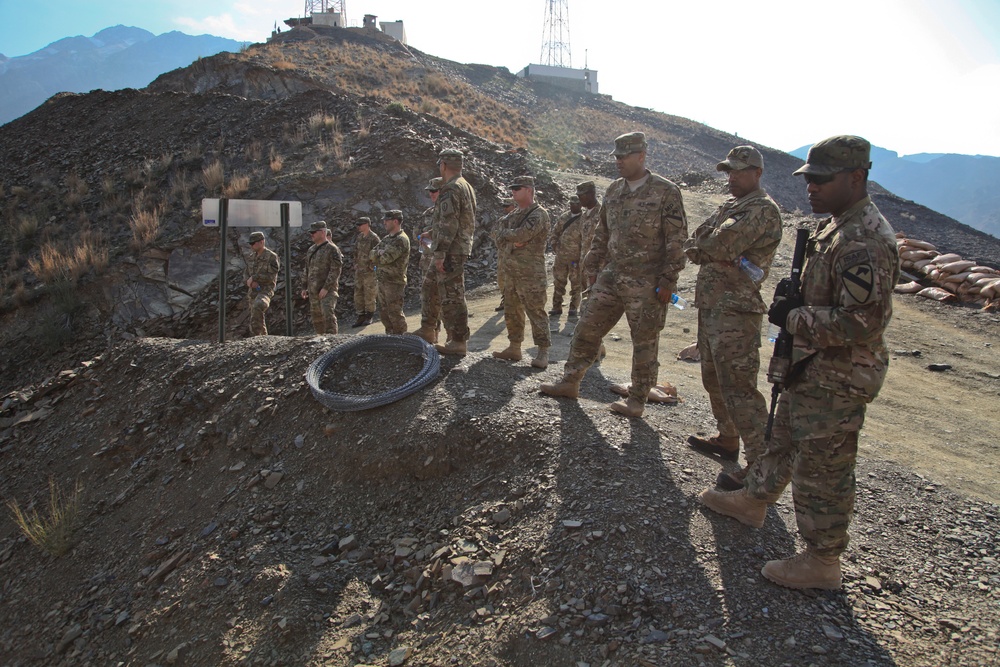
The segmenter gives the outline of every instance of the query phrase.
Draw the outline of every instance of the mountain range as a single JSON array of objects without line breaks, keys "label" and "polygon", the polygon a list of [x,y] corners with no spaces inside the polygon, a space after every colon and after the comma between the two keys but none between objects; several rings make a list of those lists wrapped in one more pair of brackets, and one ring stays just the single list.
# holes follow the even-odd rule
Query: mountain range
[{"label": "mountain range", "polygon": [[[995,237],[1000,237],[1000,191],[995,187],[1000,175],[1000,158],[980,155],[924,153],[901,156],[895,151],[873,146],[871,178],[887,189],[902,197],[936,210]],[[804,146],[790,153],[805,160],[809,146]]]},{"label": "mountain range", "polygon": [[120,25],[104,29],[90,37],[80,36],[66,37],[32,53],[23,56],[8,58],[0,54],[0,125],[26,114],[58,92],[86,92],[96,89],[113,90],[144,87],[162,73],[186,66],[198,59],[222,52],[237,52],[244,46],[239,42],[210,35],[191,36],[177,31],[157,35],[139,28]]}]

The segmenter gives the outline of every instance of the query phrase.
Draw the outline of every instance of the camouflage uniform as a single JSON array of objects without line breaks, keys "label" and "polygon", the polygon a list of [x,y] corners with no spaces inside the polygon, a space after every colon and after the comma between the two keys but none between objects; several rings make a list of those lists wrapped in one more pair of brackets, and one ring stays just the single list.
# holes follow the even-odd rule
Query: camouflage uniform
[{"label": "camouflage uniform", "polygon": [[537,204],[532,204],[528,209],[518,210],[505,217],[503,227],[497,232],[497,243],[501,250],[501,263],[504,277],[504,314],[509,342],[519,344],[524,340],[525,314],[531,323],[533,342],[539,349],[550,347],[550,335],[545,309],[547,293],[547,280],[544,255],[549,226],[549,217],[547,211]]},{"label": "camouflage uniform", "polygon": [[358,234],[355,243],[355,289],[354,294],[355,310],[360,313],[374,313],[376,304],[376,278],[373,266],[369,258],[372,249],[378,245],[382,239],[370,229],[367,235]]},{"label": "camouflage uniform", "polygon": [[575,311],[579,308],[582,289],[582,263],[584,233],[583,222],[583,210],[578,213],[567,212],[560,216],[552,228],[552,246],[555,252],[555,258],[553,266],[553,311],[561,311],[567,280],[570,284],[569,310]]},{"label": "camouflage uniform", "polygon": [[440,327],[441,313],[441,301],[436,268],[434,264],[434,256],[431,250],[434,219],[436,212],[436,207],[430,207],[425,211],[423,228],[418,238],[420,257],[419,265],[421,280],[421,302],[422,324],[427,324],[431,330],[436,330]]},{"label": "camouflage uniform", "polygon": [[[467,181],[460,174],[442,185],[437,204],[437,213],[432,234],[432,249],[435,261],[443,260],[445,264],[445,273],[436,272],[441,305],[441,318],[450,339],[459,342],[467,341],[470,334],[468,323],[468,310],[465,298],[464,264],[471,251],[475,225],[477,203],[475,193]],[[435,323],[422,316],[422,326],[437,327]]]},{"label": "camouflage uniform", "polygon": [[585,260],[584,271],[589,275],[599,274],[583,307],[579,322],[575,330],[564,372],[564,382],[579,382],[597,356],[603,338],[624,314],[629,324],[633,345],[632,373],[629,397],[644,404],[657,379],[659,334],[665,323],[666,305],[657,299],[658,292],[674,293],[678,275],[686,263],[682,247],[687,235],[687,222],[680,191],[672,182],[646,170],[646,181],[633,192],[624,178],[617,179],[607,189],[600,212],[594,240]]},{"label": "camouflage uniform", "polygon": [[685,246],[688,259],[699,266],[694,304],[698,309],[698,347],[701,359],[702,380],[709,397],[720,435],[729,438],[742,437],[747,462],[751,463],[763,452],[767,415],[766,400],[757,387],[761,323],[766,309],[760,294],[760,287],[736,264],[743,256],[767,272],[782,235],[781,218],[776,203],[759,188],[739,198],[730,197],[706,222],[699,226]]},{"label": "camouflage uniform", "polygon": [[277,276],[281,265],[276,254],[265,246],[260,254],[254,253],[248,268],[249,278],[258,284],[258,287],[250,292],[251,301],[250,308],[250,327],[252,335],[267,335],[265,315],[275,291]]},{"label": "camouflage uniform", "polygon": [[[305,278],[312,321],[316,334],[336,334],[339,329],[335,311],[339,294],[338,289],[343,263],[343,253],[333,242],[326,241],[319,244],[312,244],[306,253],[305,266]],[[321,300],[318,293],[323,289],[327,290],[327,296]]]},{"label": "camouflage uniform", "polygon": [[791,481],[798,529],[812,551],[823,557],[836,557],[846,549],[855,495],[855,468],[859,430],[863,423],[867,403],[875,399],[883,382],[889,361],[883,335],[892,313],[891,295],[900,271],[893,229],[867,196],[839,216],[824,220],[810,237],[801,285],[804,306],[789,311],[785,329],[794,336],[792,379],[779,400],[772,437],[764,454],[751,466],[746,479],[748,496],[774,503]]},{"label": "camouflage uniform", "polygon": [[581,230],[581,275],[583,280],[588,280],[589,276],[585,275],[586,257],[589,252],[592,245],[596,230],[597,225],[600,221],[601,203],[599,200],[597,205],[591,209],[584,207],[579,223]]},{"label": "camouflage uniform", "polygon": [[401,334],[407,332],[407,326],[403,312],[404,291],[407,280],[407,272],[410,250],[410,241],[406,233],[401,230],[395,234],[391,234],[381,241],[371,253],[371,258],[377,269],[376,273],[378,282],[378,299],[380,318],[387,334]]}]

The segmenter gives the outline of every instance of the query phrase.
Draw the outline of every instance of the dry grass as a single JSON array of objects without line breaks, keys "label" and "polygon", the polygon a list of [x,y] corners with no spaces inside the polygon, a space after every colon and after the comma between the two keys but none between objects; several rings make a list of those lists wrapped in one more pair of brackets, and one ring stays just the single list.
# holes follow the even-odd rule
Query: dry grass
[{"label": "dry grass", "polygon": [[243,197],[249,189],[250,179],[249,175],[233,176],[223,189],[222,196],[228,199],[237,199]]},{"label": "dry grass", "polygon": [[67,193],[65,199],[65,204],[72,209],[81,205],[85,196],[89,193],[89,186],[76,172],[72,172],[66,176]]},{"label": "dry grass", "polygon": [[203,184],[207,192],[214,194],[219,193],[224,185],[225,181],[224,170],[220,161],[216,160],[211,163],[202,169]]},{"label": "dry grass", "polygon": [[188,147],[182,155],[182,160],[185,162],[193,162],[201,159],[203,152],[200,142],[196,142]]},{"label": "dry grass", "polygon": [[144,186],[146,183],[146,173],[143,167],[145,165],[130,165],[125,169],[124,177],[126,184],[135,187]]},{"label": "dry grass", "polygon": [[76,243],[69,247],[64,247],[51,243],[43,244],[38,258],[28,259],[28,268],[38,279],[49,286],[65,283],[74,284],[91,269],[100,274],[107,268],[109,261],[108,247],[98,235],[85,231],[77,239]]},{"label": "dry grass", "polygon": [[179,200],[185,208],[189,208],[192,202],[191,193],[194,184],[187,172],[179,171],[173,175],[171,182],[171,195]]},{"label": "dry grass", "polygon": [[269,160],[270,168],[273,173],[277,173],[281,171],[283,167],[283,157],[279,154],[272,150]]},{"label": "dry grass", "polygon": [[272,67],[277,70],[282,71],[287,71],[296,69],[296,64],[287,60],[280,60],[272,62]]},{"label": "dry grass", "polygon": [[7,500],[7,506],[15,523],[28,540],[50,555],[58,557],[68,553],[72,544],[74,533],[79,523],[79,502],[82,489],[78,482],[70,493],[64,494],[53,479],[49,479],[49,507],[43,514],[33,507],[23,511],[16,500]]},{"label": "dry grass", "polygon": [[157,206],[147,210],[136,208],[128,220],[129,227],[132,232],[132,238],[129,245],[135,252],[140,252],[154,242],[160,233],[160,219],[162,211],[162,206]]},{"label": "dry grass", "polygon": [[263,153],[263,145],[258,141],[253,141],[247,145],[244,151],[244,156],[247,161],[254,162],[258,162],[262,159]]}]

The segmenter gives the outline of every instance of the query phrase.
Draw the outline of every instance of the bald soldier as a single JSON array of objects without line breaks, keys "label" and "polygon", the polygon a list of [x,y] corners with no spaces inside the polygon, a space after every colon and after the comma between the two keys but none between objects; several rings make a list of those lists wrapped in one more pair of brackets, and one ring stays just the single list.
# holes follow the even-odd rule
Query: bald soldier
[{"label": "bald soldier", "polygon": [[[738,146],[730,151],[725,160],[717,164],[717,170],[726,173],[731,196],[692,235],[684,246],[688,260],[699,266],[694,304],[698,310],[698,346],[703,386],[708,394],[719,433],[709,437],[691,435],[687,442],[696,450],[730,461],[738,461],[741,437],[748,467],[762,453],[768,412],[766,400],[757,387],[761,325],[766,308],[760,293],[760,283],[766,276],[782,236],[782,223],[778,207],[759,185],[763,170],[763,156],[753,146]],[[745,473],[744,469],[737,472],[720,474],[719,483],[725,488],[740,488]],[[750,262],[764,273],[755,281],[740,265],[741,261]]]},{"label": "bald soldier", "polygon": [[531,322],[533,340],[538,350],[530,365],[543,369],[548,366],[548,353],[551,342],[549,328],[545,312],[547,281],[544,256],[549,227],[549,217],[547,211],[534,201],[534,179],[530,176],[519,176],[514,178],[510,187],[517,210],[505,217],[503,227],[496,233],[504,279],[504,315],[509,343],[507,348],[493,353],[494,358],[519,362],[522,358],[521,348],[524,337],[525,317]]},{"label": "bald soldier", "polygon": [[555,256],[552,270],[553,274],[553,294],[552,307],[548,314],[557,317],[561,314],[567,281],[570,285],[569,308],[568,316],[574,319],[577,315],[582,291],[581,278],[582,271],[581,266],[582,256],[585,252],[582,245],[584,238],[584,228],[582,222],[582,206],[578,194],[570,197],[570,210],[562,214],[552,226],[551,243]]},{"label": "bald soldier", "polygon": [[370,230],[371,219],[367,217],[359,217],[357,221],[357,231],[354,256],[355,266],[355,284],[354,297],[355,309],[359,315],[353,325],[353,329],[372,323],[375,311],[377,290],[374,267],[369,258],[372,250],[381,240],[379,236]]},{"label": "bald soldier", "polygon": [[275,291],[277,276],[281,265],[276,254],[266,247],[265,236],[260,230],[250,233],[249,244],[254,254],[248,267],[249,276],[246,281],[251,301],[250,308],[250,327],[252,336],[267,335],[265,315]]},{"label": "bald soldier", "polygon": [[328,238],[329,230],[325,221],[317,221],[310,225],[309,232],[313,245],[307,250],[304,270],[306,286],[301,292],[301,297],[309,300],[310,313],[315,332],[319,334],[338,334],[338,324],[335,311],[339,294],[338,289],[343,263],[343,256],[341,250]]},{"label": "bald soldier", "polygon": [[606,191],[594,239],[586,258],[584,271],[596,277],[574,333],[562,380],[558,383],[540,385],[543,394],[577,399],[582,377],[598,355],[602,339],[624,314],[629,324],[633,345],[632,378],[628,398],[611,404],[611,410],[628,417],[641,417],[651,388],[657,381],[659,334],[665,324],[666,308],[676,288],[678,275],[686,263],[682,245],[687,237],[687,224],[681,194],[676,185],[645,168],[647,145],[644,133],[634,132],[617,137],[613,154],[620,177]]},{"label": "bald soldier", "polygon": [[807,549],[790,558],[766,562],[761,573],[772,582],[791,588],[839,589],[842,582],[840,556],[846,550],[855,497],[855,469],[859,434],[868,403],[876,397],[884,380],[889,360],[883,335],[892,315],[892,292],[900,272],[894,232],[866,192],[870,166],[870,143],[858,136],[835,136],[816,143],[809,151],[805,165],[793,173],[803,175],[813,213],[830,214],[809,237],[799,297],[777,296],[768,310],[768,320],[793,337],[791,368],[778,403],[772,437],[764,453],[750,465],[743,489],[732,491],[704,490],[698,498],[707,508],[756,528],[763,526],[768,505],[777,501],[791,482],[797,525]]},{"label": "bald soldier", "polygon": [[410,240],[402,228],[403,215],[400,210],[395,209],[384,212],[384,222],[387,234],[370,253],[370,258],[376,269],[378,288],[378,301],[380,318],[387,334],[401,334],[407,332],[407,326],[403,312],[404,295],[410,251]]}]

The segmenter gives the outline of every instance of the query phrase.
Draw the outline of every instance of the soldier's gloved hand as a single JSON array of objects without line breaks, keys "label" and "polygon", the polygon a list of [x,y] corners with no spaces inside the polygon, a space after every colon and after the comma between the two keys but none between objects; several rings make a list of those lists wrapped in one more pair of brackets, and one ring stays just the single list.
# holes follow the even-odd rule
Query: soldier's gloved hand
[{"label": "soldier's gloved hand", "polygon": [[775,299],[788,296],[792,282],[790,278],[782,278],[777,285],[775,289],[774,296]]},{"label": "soldier's gloved hand", "polygon": [[803,305],[801,297],[778,297],[772,303],[768,311],[768,321],[773,324],[786,330],[786,324],[790,311]]}]

